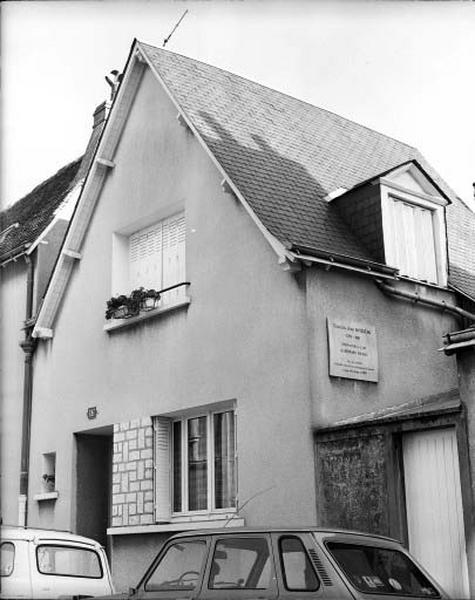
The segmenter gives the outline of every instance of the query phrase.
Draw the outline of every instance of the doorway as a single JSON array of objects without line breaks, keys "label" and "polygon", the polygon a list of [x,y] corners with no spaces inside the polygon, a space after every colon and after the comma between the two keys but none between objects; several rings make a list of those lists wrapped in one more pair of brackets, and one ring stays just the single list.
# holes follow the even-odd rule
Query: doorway
[{"label": "doorway", "polygon": [[434,429],[403,434],[403,456],[408,534],[410,551],[430,573],[434,574],[437,580],[453,598],[469,598],[469,583],[462,501],[459,460],[455,426],[441,429]]},{"label": "doorway", "polygon": [[110,521],[111,483],[112,459],[112,428],[105,428],[91,432],[76,434],[77,463],[76,478],[77,485],[76,498],[76,533],[95,539],[107,549],[107,535],[106,531]]}]

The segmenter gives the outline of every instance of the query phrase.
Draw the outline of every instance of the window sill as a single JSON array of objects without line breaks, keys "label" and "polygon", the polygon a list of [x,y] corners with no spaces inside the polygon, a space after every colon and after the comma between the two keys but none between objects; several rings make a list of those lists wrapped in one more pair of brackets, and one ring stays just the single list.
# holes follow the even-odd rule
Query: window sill
[{"label": "window sill", "polygon": [[172,521],[168,523],[146,525],[111,527],[107,529],[107,535],[126,535],[133,534],[156,533],[178,532],[208,529],[223,528],[225,523],[227,523],[226,528],[244,527],[245,523],[244,518],[239,517],[233,518],[227,516],[227,518],[216,518],[216,515],[212,515],[209,519],[204,518],[200,521]]},{"label": "window sill", "polygon": [[58,491],[54,491],[52,492],[48,492],[35,494],[33,497],[34,500],[38,502],[55,500],[59,497],[59,493]]},{"label": "window sill", "polygon": [[136,316],[125,319],[112,319],[111,322],[105,324],[103,328],[105,332],[111,332],[120,329],[126,328],[161,315],[189,305],[192,300],[188,297],[184,297],[174,302],[154,309],[147,312],[143,312]]}]

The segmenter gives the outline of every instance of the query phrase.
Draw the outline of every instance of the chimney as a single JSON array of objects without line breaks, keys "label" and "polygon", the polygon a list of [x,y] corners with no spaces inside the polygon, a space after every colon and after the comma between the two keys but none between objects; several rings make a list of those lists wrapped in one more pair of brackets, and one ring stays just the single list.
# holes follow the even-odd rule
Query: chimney
[{"label": "chimney", "polygon": [[97,106],[93,114],[93,129],[104,123],[108,115],[111,104],[109,101],[105,101]]}]

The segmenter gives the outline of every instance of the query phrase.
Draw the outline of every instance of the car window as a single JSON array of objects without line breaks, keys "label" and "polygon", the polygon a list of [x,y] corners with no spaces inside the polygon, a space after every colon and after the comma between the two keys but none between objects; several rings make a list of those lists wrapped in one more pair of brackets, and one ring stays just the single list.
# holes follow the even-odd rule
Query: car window
[{"label": "car window", "polygon": [[206,552],[206,543],[202,540],[195,540],[176,543],[168,548],[160,561],[146,582],[144,587],[146,591],[173,591],[178,590],[182,591],[193,590],[197,587],[200,577]]},{"label": "car window", "polygon": [[70,577],[92,578],[97,579],[102,578],[103,574],[101,562],[98,553],[90,549],[71,546],[53,545],[48,545],[44,544],[37,547],[36,554],[37,567],[39,572],[45,575],[52,575]]},{"label": "car window", "polygon": [[316,575],[303,544],[299,537],[292,536],[280,537],[279,544],[279,549],[281,564],[285,586],[287,590],[296,591],[314,591],[318,589],[319,585],[319,581]]},{"label": "car window", "polygon": [[15,548],[13,543],[9,542],[5,542],[0,545],[0,575],[3,577],[7,577],[11,575],[14,569],[15,553]]},{"label": "car window", "polygon": [[357,589],[365,593],[402,595],[420,597],[439,597],[439,593],[415,564],[411,561],[409,557],[400,551],[388,548],[374,547],[364,545],[335,542],[326,542],[327,547],[351,582]]},{"label": "car window", "polygon": [[269,587],[272,575],[271,557],[267,540],[263,538],[231,537],[217,541],[210,570],[209,583],[209,589],[232,589],[236,588],[247,589],[265,589]]}]

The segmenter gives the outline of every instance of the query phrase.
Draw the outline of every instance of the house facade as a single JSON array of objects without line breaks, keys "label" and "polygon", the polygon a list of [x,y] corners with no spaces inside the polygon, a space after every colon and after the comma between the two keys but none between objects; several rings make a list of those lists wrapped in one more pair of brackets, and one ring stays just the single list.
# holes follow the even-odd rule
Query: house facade
[{"label": "house facade", "polygon": [[[313,524],[357,528],[401,538],[453,594],[468,598],[474,570],[472,469],[467,438],[467,402],[459,394],[455,358],[438,351],[445,333],[464,327],[473,317],[473,296],[450,283],[446,231],[447,208],[460,201],[415,149],[328,112],[197,61],[135,42],[32,334],[36,340],[30,462],[30,525],[64,528],[101,540],[108,548],[117,589],[133,585],[161,544],[172,532],[216,526]],[[435,523],[452,519],[443,534],[451,545],[434,544],[440,534],[415,500],[451,488],[434,508]],[[41,495],[41,481],[47,456],[54,457],[55,490]],[[440,478],[440,460],[449,465]]]},{"label": "house facade", "polygon": [[[0,385],[2,408],[1,464],[1,517],[4,524],[25,524],[27,517],[27,507],[31,413],[33,394],[33,355],[36,348],[36,341],[31,335],[47,286],[59,253],[87,171],[105,121],[108,106],[103,102],[95,111],[91,136],[84,156],[63,167],[55,174],[36,187],[27,195],[0,213],[0,330],[1,334],[0,365]],[[54,460],[52,455],[47,461]]]}]

